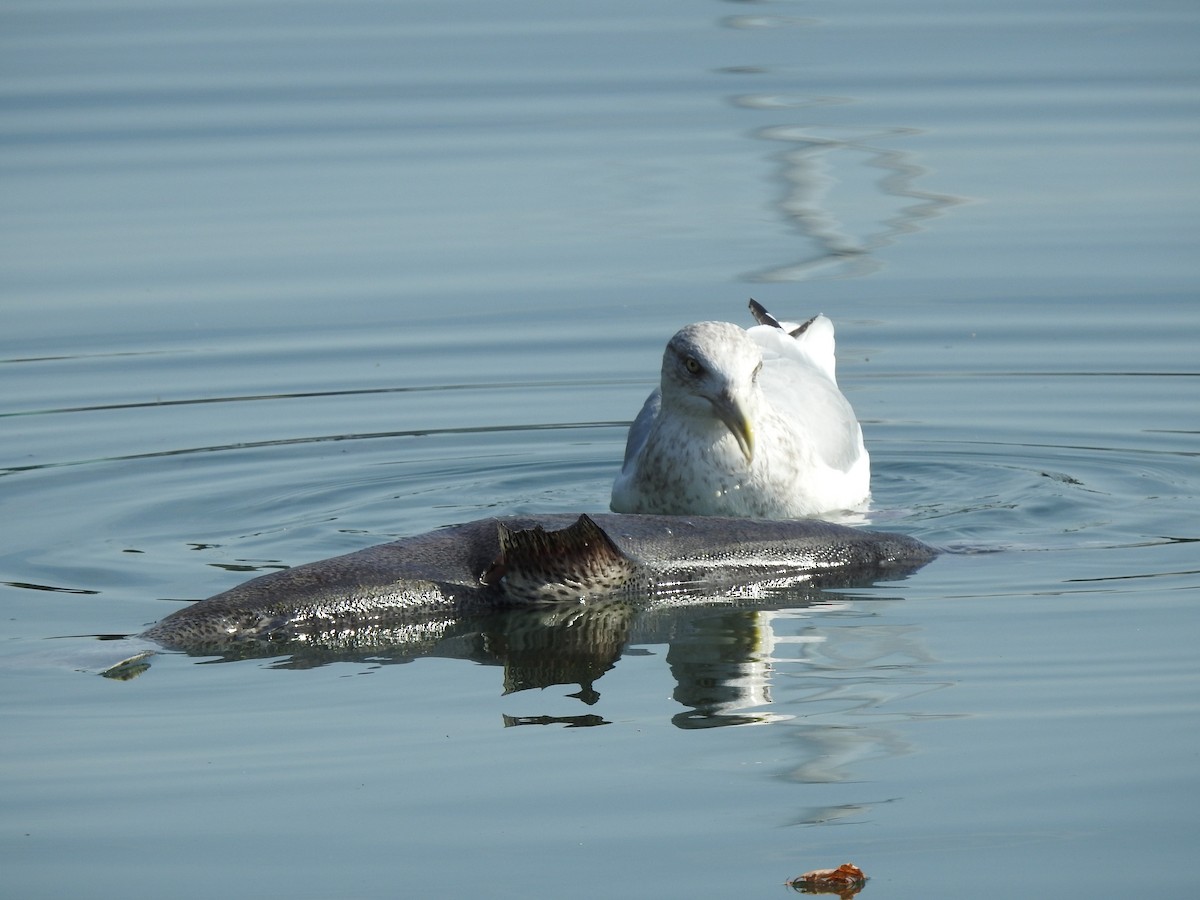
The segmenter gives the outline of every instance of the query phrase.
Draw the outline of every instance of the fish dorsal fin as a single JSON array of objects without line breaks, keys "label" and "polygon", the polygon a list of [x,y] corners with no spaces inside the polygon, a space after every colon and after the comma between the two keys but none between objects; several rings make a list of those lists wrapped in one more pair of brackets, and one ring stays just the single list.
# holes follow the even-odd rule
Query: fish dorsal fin
[{"label": "fish dorsal fin", "polygon": [[502,523],[498,523],[500,554],[482,578],[483,583],[501,588],[508,599],[525,602],[575,602],[610,594],[628,585],[638,569],[637,564],[623,553],[603,530],[588,515],[581,515],[575,523],[559,531],[546,531],[540,524],[527,529],[513,530]]}]

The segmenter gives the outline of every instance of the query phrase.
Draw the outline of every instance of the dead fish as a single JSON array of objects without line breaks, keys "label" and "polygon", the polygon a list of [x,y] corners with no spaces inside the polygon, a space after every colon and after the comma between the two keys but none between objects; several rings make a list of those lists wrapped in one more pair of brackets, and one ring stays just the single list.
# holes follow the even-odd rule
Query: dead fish
[{"label": "dead fish", "polygon": [[903,534],[856,529],[812,519],[786,520],[605,514],[559,515],[488,518],[378,545],[352,553],[267,574],[179,610],[149,628],[140,636],[170,649],[229,646],[246,641],[303,641],[365,629],[427,628],[448,620],[523,607],[578,605],[618,598],[642,606],[710,602],[747,596],[757,589],[799,584],[866,584],[881,578],[900,577],[932,560],[937,551]]}]

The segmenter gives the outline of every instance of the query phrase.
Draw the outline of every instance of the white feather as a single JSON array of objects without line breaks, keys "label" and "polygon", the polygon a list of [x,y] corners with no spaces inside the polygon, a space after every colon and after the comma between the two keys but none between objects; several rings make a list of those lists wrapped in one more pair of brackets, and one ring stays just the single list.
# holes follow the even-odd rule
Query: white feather
[{"label": "white feather", "polygon": [[[870,462],[853,409],[837,386],[834,327],[826,316],[817,316],[794,338],[790,332],[800,327],[789,323],[756,326],[746,331],[728,323],[704,322],[677,332],[664,353],[661,387],[650,395],[630,430],[623,469],[614,484],[611,507],[617,512],[795,518],[861,508],[870,496]],[[730,422],[743,419],[753,433],[753,455]]]}]

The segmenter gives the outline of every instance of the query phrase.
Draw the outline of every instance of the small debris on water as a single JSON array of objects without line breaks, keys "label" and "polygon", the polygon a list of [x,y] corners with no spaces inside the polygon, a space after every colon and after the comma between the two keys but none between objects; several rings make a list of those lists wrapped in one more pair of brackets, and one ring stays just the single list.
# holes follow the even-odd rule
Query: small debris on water
[{"label": "small debris on water", "polygon": [[845,863],[838,867],[831,869],[817,869],[806,872],[785,883],[798,892],[808,894],[837,894],[844,900],[852,897],[860,891],[865,884],[867,877],[860,868],[851,863]]}]

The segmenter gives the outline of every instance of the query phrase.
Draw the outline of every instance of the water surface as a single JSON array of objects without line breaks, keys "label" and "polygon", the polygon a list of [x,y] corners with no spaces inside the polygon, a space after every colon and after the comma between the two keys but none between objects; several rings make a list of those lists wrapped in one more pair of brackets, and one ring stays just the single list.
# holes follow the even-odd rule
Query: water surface
[{"label": "water surface", "polygon": [[[863,3],[610,3],[588,9],[537,4],[10,4],[0,11],[0,267],[0,386],[4,733],[0,865],[13,896],[126,896],[132,884],[155,884],[182,898],[230,891],[296,897],[424,895],[779,896],[786,877],[852,859],[872,876],[863,896],[924,897],[941,893],[1118,896],[1176,888],[1196,841],[1197,635],[1197,337],[1197,13],[1184,3]],[[317,666],[160,655],[142,676],[121,683],[92,674],[120,643],[79,636],[126,634],[251,575],[497,512],[604,510],[629,421],[654,383],[662,344],[679,325],[712,317],[748,324],[748,296],[787,316],[826,312],[838,325],[840,379],[862,421],[875,466],[873,522],[954,550],[907,580],[834,592],[772,612],[714,610],[668,627],[645,621],[586,684],[565,679],[562,634],[518,658],[362,658]]]}]

